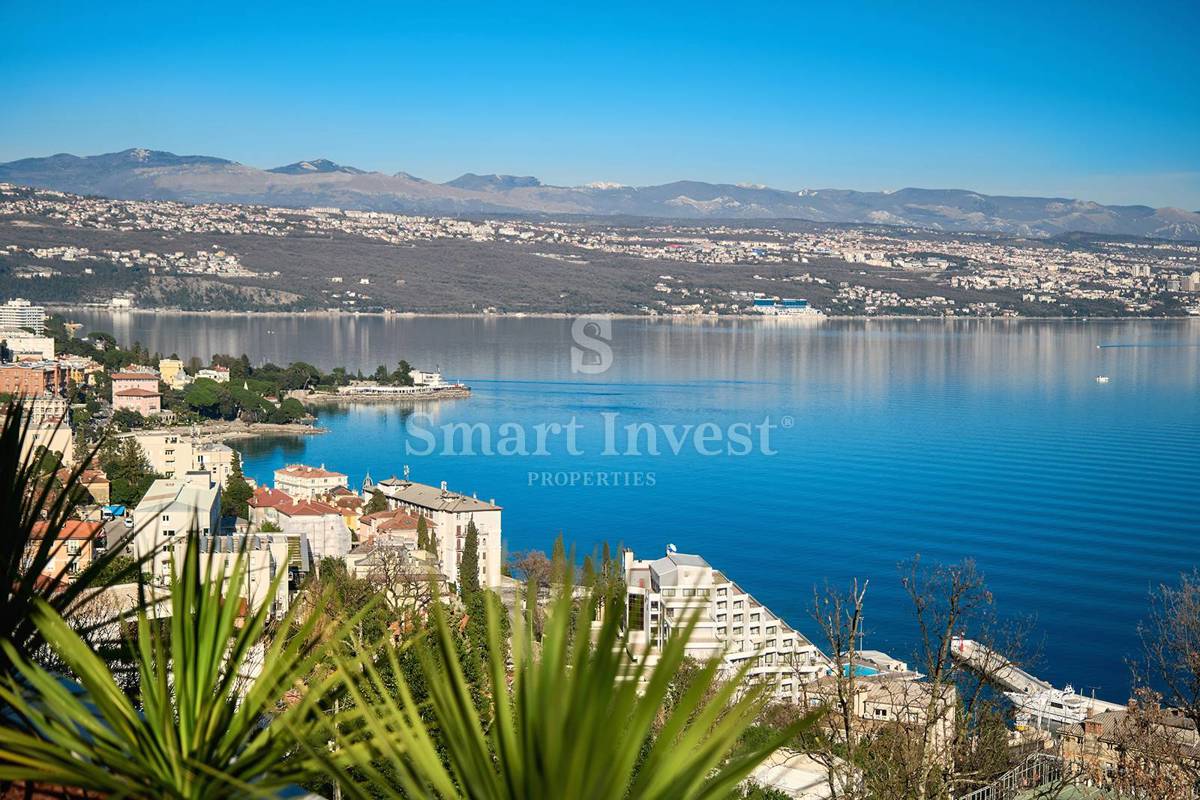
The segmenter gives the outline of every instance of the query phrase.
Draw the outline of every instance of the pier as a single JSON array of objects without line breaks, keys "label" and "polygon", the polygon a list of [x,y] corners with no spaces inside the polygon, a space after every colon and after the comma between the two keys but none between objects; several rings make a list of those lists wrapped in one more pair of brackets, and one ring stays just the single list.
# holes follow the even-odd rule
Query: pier
[{"label": "pier", "polygon": [[952,641],[951,655],[953,659],[962,663],[970,670],[998,684],[1007,691],[1031,694],[1052,689],[1051,684],[1036,677],[1013,664],[1005,657],[977,641],[956,636]]},{"label": "pier", "polygon": [[[952,641],[951,657],[987,680],[994,682],[1007,692],[1026,696],[1022,699],[1012,697],[1018,708],[1038,709],[1038,699],[1036,695],[1042,695],[1042,704],[1051,693],[1050,701],[1064,703],[1075,700],[1090,713],[1126,709],[1125,705],[1077,695],[1069,685],[1062,691],[1057,690],[1049,683],[1014,665],[1003,655],[976,641],[956,636]],[[1043,710],[1030,712],[1041,714]]]}]

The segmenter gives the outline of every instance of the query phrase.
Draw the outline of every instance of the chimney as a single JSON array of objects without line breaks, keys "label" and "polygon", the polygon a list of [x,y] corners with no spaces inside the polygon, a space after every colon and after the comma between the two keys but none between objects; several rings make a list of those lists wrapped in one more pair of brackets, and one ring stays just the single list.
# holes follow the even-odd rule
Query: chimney
[{"label": "chimney", "polygon": [[446,493],[447,491],[447,482],[444,480],[440,482],[440,488],[442,493]]},{"label": "chimney", "polygon": [[1084,733],[1085,737],[1096,738],[1100,736],[1102,729],[1101,723],[1093,717],[1090,717],[1084,720],[1083,725]]}]

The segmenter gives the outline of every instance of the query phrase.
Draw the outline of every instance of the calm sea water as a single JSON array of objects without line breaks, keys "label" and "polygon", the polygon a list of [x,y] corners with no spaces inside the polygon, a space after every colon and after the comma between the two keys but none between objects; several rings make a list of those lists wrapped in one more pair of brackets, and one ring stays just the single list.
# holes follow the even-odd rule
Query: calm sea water
[{"label": "calm sea water", "polygon": [[[578,457],[552,441],[545,456],[410,455],[411,410],[367,405],[322,413],[328,436],[243,443],[248,474],[265,481],[281,463],[302,461],[347,471],[356,485],[368,471],[376,480],[410,468],[413,478],[494,499],[502,505],[508,549],[548,548],[559,531],[583,554],[605,540],[631,545],[640,556],[658,555],[668,543],[702,555],[799,628],[816,635],[807,617],[814,585],[869,578],[867,646],[909,656],[914,628],[896,567],[916,554],[933,563],[975,558],[1003,615],[1034,616],[1040,675],[1117,701],[1128,696],[1128,669],[1150,589],[1200,562],[1200,322],[1007,322],[833,321],[815,326],[753,322],[613,322],[611,369],[593,377],[571,372],[569,319],[412,319],[79,313],[85,324],[181,357],[247,352],[255,362],[296,360],[370,370],[401,358],[470,382],[474,396],[429,407],[422,427],[459,422],[518,425],[529,433],[537,423],[580,423]],[[717,425],[771,421],[770,454],[703,456],[688,444],[679,455],[605,456],[601,413],[618,412],[617,424]],[[540,472],[653,472],[653,486],[543,486]]]}]

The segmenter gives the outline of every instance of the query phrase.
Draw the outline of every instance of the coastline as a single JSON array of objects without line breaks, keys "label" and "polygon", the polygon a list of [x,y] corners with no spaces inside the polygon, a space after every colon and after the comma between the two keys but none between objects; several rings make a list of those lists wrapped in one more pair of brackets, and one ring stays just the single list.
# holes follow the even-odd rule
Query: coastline
[{"label": "coastline", "polygon": [[302,423],[247,423],[239,421],[220,421],[208,421],[198,426],[168,426],[167,430],[179,432],[181,435],[190,433],[194,430],[202,442],[223,442],[273,436],[308,436],[328,433],[328,429],[319,426]]},{"label": "coastline", "polygon": [[803,322],[809,324],[831,321],[883,320],[888,321],[941,322],[998,322],[1009,323],[1025,321],[1093,322],[1200,320],[1200,315],[1040,316],[999,317],[912,315],[824,315],[820,317],[788,317],[748,314],[709,315],[705,314],[636,314],[624,312],[527,312],[505,313],[455,312],[349,311],[334,309],[289,311],[255,310],[208,310],[124,308],[113,308],[105,304],[74,304],[44,303],[45,309],[55,312],[81,310],[122,314],[197,316],[215,315],[254,317],[293,317],[435,319],[509,320],[518,319],[575,319],[580,317],[599,316],[622,320],[671,321],[739,321],[779,323]]},{"label": "coastline", "polygon": [[313,394],[306,397],[303,401],[309,405],[394,404],[412,404],[434,402],[449,399],[462,399],[471,397],[470,388],[463,389],[454,389],[432,390],[427,392],[406,394],[355,393],[337,394]]}]

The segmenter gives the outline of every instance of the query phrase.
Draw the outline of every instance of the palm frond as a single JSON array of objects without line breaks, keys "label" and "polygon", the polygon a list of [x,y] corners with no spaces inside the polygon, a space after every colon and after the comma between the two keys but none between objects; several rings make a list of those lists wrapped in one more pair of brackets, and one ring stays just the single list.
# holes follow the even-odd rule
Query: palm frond
[{"label": "palm frond", "polygon": [[[95,455],[96,449],[73,468],[60,490],[56,490],[52,477],[41,473],[38,455],[33,447],[32,415],[17,401],[5,407],[0,425],[0,523],[5,531],[0,542],[0,641],[7,641],[23,657],[35,653],[45,642],[34,621],[33,610],[40,600],[60,615],[69,618],[77,611],[88,606],[107,586],[103,576],[111,562],[119,555],[134,533],[127,533],[68,581],[64,573],[46,574],[57,550],[64,545],[62,531],[72,511],[70,498],[74,490],[81,486],[80,477]],[[0,653],[0,675],[8,674],[12,664],[7,653]]]},{"label": "palm frond", "polygon": [[[223,566],[215,566],[212,549],[204,559],[195,536],[190,537],[180,572],[173,576],[167,637],[158,634],[145,610],[139,612],[134,655],[140,679],[140,708],[123,693],[107,666],[46,601],[34,601],[33,622],[78,679],[77,686],[24,657],[10,642],[0,643],[19,674],[0,684],[0,698],[24,721],[0,738],[0,781],[30,781],[96,790],[117,796],[192,799],[266,795],[314,776],[318,761],[294,756],[299,748],[289,731],[306,731],[316,724],[319,701],[333,685],[336,675],[304,688],[301,683],[324,652],[313,633],[322,620],[319,610],[298,622],[291,612],[272,637],[268,603],[241,616],[237,591],[226,597],[226,588],[242,586],[247,568],[244,550],[226,577]],[[285,572],[279,572],[268,596],[272,596]]]},{"label": "palm frond", "polygon": [[[709,661],[691,689],[661,719],[671,682],[685,658],[685,645],[696,621],[667,641],[653,670],[627,657],[628,642],[614,613],[595,626],[596,599],[589,598],[576,608],[569,589],[555,602],[540,643],[535,643],[530,621],[521,613],[513,629],[510,671],[497,600],[489,596],[487,604],[487,714],[481,715],[472,699],[472,688],[461,667],[455,636],[442,611],[435,611],[427,643],[419,646],[422,677],[430,695],[426,705],[416,703],[402,678],[391,692],[370,660],[339,670],[357,709],[328,728],[335,751],[311,754],[339,777],[346,794],[355,797],[525,798],[530,797],[613,798],[708,798],[728,795],[768,755],[813,722],[807,717],[759,746],[737,752],[741,735],[763,707],[766,689],[744,683],[748,666],[732,680],[718,684],[719,660]],[[399,675],[393,652],[383,657]],[[367,696],[385,698],[372,705]],[[386,776],[398,776],[389,787]]]}]

